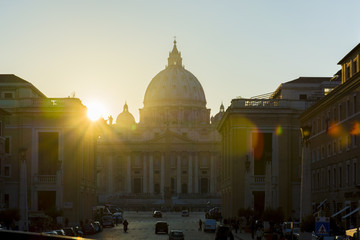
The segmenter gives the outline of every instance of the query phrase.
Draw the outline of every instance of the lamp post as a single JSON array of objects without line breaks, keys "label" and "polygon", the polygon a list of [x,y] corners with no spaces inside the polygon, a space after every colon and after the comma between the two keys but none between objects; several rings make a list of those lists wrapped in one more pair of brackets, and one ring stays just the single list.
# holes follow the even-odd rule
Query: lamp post
[{"label": "lamp post", "polygon": [[300,211],[300,222],[302,222],[302,219],[305,215],[310,213],[309,209],[310,203],[310,195],[309,188],[311,188],[311,183],[309,184],[310,179],[309,174],[309,170],[310,172],[307,156],[305,157],[306,150],[305,152],[305,150],[308,146],[312,127],[310,126],[304,126],[300,128],[301,132],[302,142],[302,148],[301,171],[302,169],[301,176],[301,197],[300,195],[301,200]]},{"label": "lamp post", "polygon": [[21,217],[20,226],[22,230],[28,231],[28,215],[27,194],[27,172],[26,153],[27,149],[25,148],[20,148],[19,150],[20,176],[20,180],[19,195],[20,199],[19,201],[20,213]]}]

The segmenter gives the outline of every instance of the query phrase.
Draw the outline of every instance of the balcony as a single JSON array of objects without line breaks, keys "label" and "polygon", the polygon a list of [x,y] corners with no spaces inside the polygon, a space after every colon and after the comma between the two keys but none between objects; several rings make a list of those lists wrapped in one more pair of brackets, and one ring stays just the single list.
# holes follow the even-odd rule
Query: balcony
[{"label": "balcony", "polygon": [[233,99],[231,104],[231,108],[262,108],[287,108],[294,109],[303,110],[310,106],[313,102],[310,102],[295,100],[273,99]]},{"label": "balcony", "polygon": [[56,183],[56,175],[35,175],[34,178],[34,184],[38,184],[55,185]]}]

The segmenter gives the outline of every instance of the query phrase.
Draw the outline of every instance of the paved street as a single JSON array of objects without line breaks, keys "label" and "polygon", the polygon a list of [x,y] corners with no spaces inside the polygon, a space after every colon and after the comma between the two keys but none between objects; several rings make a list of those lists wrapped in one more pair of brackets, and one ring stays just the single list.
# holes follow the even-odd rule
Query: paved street
[{"label": "paved street", "polygon": [[162,218],[153,218],[151,212],[124,212],[124,217],[129,221],[129,226],[128,233],[124,233],[122,224],[113,228],[104,228],[103,232],[97,234],[92,236],[88,236],[87,238],[98,239],[139,239],[137,240],[146,239],[168,239],[168,234],[155,234],[155,225],[156,221],[167,221],[169,225],[169,229],[179,229],[183,231],[185,235],[185,240],[200,240],[215,239],[215,233],[206,233],[202,231],[198,231],[198,222],[200,218],[204,221],[204,213],[202,212],[190,213],[190,217],[182,217],[180,212],[176,212],[164,213]]}]

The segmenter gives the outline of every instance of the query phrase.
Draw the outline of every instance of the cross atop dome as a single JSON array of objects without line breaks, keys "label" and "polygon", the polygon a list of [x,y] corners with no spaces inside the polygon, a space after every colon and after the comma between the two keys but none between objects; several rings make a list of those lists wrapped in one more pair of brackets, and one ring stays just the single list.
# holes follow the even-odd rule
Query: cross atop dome
[{"label": "cross atop dome", "polygon": [[174,37],[174,45],[172,50],[173,51],[169,53],[168,64],[168,66],[178,66],[182,67],[182,61],[181,54],[177,49],[176,45],[177,41],[176,42],[176,37]]}]

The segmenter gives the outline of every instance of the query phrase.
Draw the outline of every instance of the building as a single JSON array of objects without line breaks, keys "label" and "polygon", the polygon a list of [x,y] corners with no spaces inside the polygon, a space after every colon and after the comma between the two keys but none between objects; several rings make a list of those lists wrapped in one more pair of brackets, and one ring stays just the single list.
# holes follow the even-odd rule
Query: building
[{"label": "building", "polygon": [[[304,187],[302,207],[304,216],[314,213],[325,216],[337,218],[338,222],[344,221],[347,227],[355,226],[357,211],[359,206],[360,192],[358,187],[360,183],[359,174],[360,141],[359,137],[360,131],[360,77],[359,66],[360,44],[359,44],[337,63],[342,66],[339,72],[339,78],[341,78],[341,84],[301,115],[301,127],[312,131],[304,146],[304,179],[303,183]],[[349,214],[349,215],[342,220],[342,216]]]},{"label": "building", "polygon": [[221,112],[210,120],[210,109],[206,109],[206,100],[204,91],[198,79],[182,65],[181,53],[177,49],[176,40],[168,59],[168,65],[152,79],[147,88],[144,98],[144,106],[140,111],[140,122],[136,123],[134,117],[129,111],[126,102],[114,125],[111,122],[98,141],[98,158],[99,174],[98,178],[99,202],[104,203],[111,203],[127,208],[144,208],[148,209],[154,207],[180,208],[185,207],[205,207],[220,204],[218,180],[219,167],[220,137],[215,127],[216,122],[221,118]]},{"label": "building", "polygon": [[286,219],[290,218],[295,219],[299,218],[300,212],[301,150],[300,123],[298,118],[303,111],[325,95],[328,91],[340,83],[328,77],[302,77],[282,84],[271,94],[263,95],[249,99],[233,99],[220,122],[218,129],[222,136],[221,184],[222,210],[225,218],[238,216],[239,210],[246,209],[253,210],[255,215],[261,216],[265,209],[281,209]]},{"label": "building", "polygon": [[15,208],[20,210],[21,219],[19,225],[20,229],[28,229],[29,220],[35,220],[45,214],[58,213],[60,222],[64,224],[65,219],[71,224],[79,224],[80,220],[92,217],[92,206],[96,205],[96,166],[94,157],[95,137],[90,122],[87,117],[87,110],[80,100],[75,98],[48,98],[34,86],[30,83],[12,74],[0,74],[0,107],[8,113],[1,118],[1,143],[4,142],[4,152],[1,156],[1,178],[0,201],[2,210]]}]

